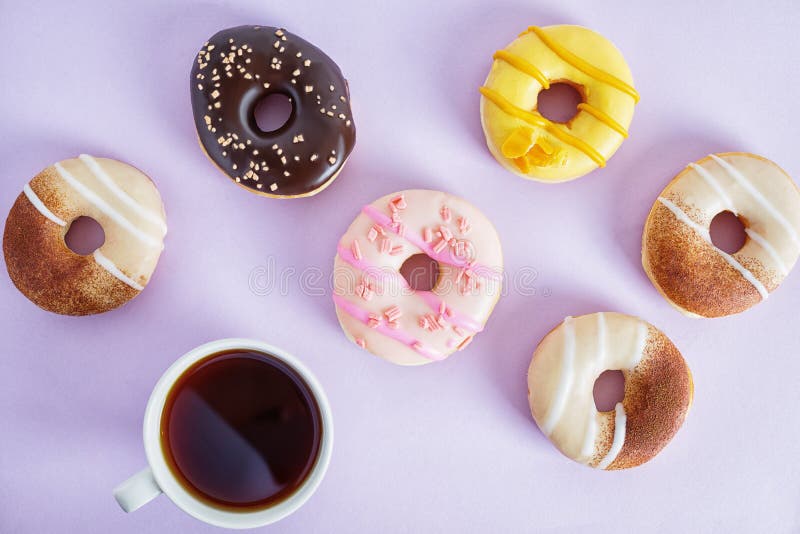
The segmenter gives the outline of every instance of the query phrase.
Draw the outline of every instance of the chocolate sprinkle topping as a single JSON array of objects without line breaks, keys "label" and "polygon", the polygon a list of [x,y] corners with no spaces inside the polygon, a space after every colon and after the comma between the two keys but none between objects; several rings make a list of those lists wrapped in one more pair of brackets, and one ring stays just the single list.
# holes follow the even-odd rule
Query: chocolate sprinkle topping
[{"label": "chocolate sprinkle topping", "polygon": [[[218,32],[200,49],[192,69],[190,82],[192,106],[199,139],[210,159],[237,183],[255,192],[272,196],[307,196],[315,194],[333,180],[351,152],[355,142],[355,128],[350,109],[348,85],[339,68],[325,53],[306,41],[282,29],[263,26],[240,26]],[[288,122],[275,131],[265,133],[257,126],[254,114],[256,106],[265,96],[278,93],[288,97],[293,107]]]}]

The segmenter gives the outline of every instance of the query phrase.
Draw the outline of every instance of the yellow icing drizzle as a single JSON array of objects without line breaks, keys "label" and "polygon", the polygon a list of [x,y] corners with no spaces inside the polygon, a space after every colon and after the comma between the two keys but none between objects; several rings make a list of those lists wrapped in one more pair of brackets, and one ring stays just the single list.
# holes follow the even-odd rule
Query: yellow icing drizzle
[{"label": "yellow icing drizzle", "polygon": [[585,153],[590,158],[600,167],[604,167],[606,163],[605,158],[596,150],[591,146],[582,140],[564,131],[559,127],[544,117],[537,113],[522,109],[510,102],[496,91],[485,86],[480,88],[481,94],[486,98],[496,105],[503,111],[508,114],[526,122],[529,124],[543,129],[561,141],[570,145]]},{"label": "yellow icing drizzle", "polygon": [[494,59],[504,61],[518,70],[536,79],[545,90],[550,88],[550,84],[546,76],[535,66],[524,59],[505,50],[498,50],[493,57]]},{"label": "yellow icing drizzle", "polygon": [[531,26],[523,34],[532,32],[550,49],[563,60],[577,69],[594,78],[618,89],[628,94],[638,103],[640,98],[638,92],[631,86],[605,71],[589,63],[554,41],[539,27]]},{"label": "yellow icing drizzle", "polygon": [[625,138],[627,138],[628,134],[627,130],[606,113],[599,109],[587,103],[582,103],[577,106],[578,110],[583,110],[596,118],[617,132]]}]

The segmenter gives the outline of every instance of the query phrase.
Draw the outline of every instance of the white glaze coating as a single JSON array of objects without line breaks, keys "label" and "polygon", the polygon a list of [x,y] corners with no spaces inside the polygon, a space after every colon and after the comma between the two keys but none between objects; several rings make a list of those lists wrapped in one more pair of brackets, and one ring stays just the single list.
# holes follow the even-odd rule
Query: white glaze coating
[{"label": "white glaze coating", "polygon": [[770,200],[766,198],[756,186],[734,165],[714,154],[708,155],[727,172],[727,174],[732,178],[747,191],[747,193],[781,225],[796,244],[798,243],[798,233],[796,229],[787,219],[780,210],[776,208]]},{"label": "white glaze coating", "polygon": [[118,211],[105,199],[97,192],[84,184],[69,172],[59,163],[55,163],[54,166],[61,177],[91,204],[126,230],[134,237],[151,246],[160,246],[160,241],[141,229]]},{"label": "white glaze coating", "polygon": [[[66,160],[54,164],[54,172],[50,174],[45,173],[34,179],[28,187],[36,198],[42,198],[44,190],[48,190],[48,198],[54,198],[53,205],[43,207],[61,221],[71,221],[80,216],[87,216],[96,220],[102,227],[105,235],[105,242],[92,256],[97,263],[116,278],[137,290],[141,290],[150,278],[163,248],[163,238],[166,232],[166,218],[159,193],[148,177],[132,166],[115,160],[82,155],[78,158]],[[35,191],[40,191],[41,195],[36,195]]]},{"label": "white glaze coating", "polygon": [[86,154],[82,154],[78,157],[102,183],[112,192],[114,196],[124,204],[132,209],[139,215],[145,219],[161,228],[163,237],[167,232],[167,228],[162,215],[145,207],[123,190],[103,168],[95,158]]},{"label": "white glaze coating", "polygon": [[[593,395],[594,382],[606,370],[620,370],[627,374],[642,363],[642,356],[648,337],[648,324],[641,319],[613,312],[602,312],[573,318],[569,317],[545,337],[536,349],[528,374],[529,399],[533,416],[542,431],[568,457],[585,464],[605,468],[613,462],[624,444],[625,434],[625,413],[621,403],[613,412],[597,412]],[[613,429],[614,437],[610,449],[605,446],[599,432],[603,429]]]},{"label": "white glaze coating", "polygon": [[[388,195],[365,207],[340,240],[334,264],[334,287],[337,315],[347,335],[369,351],[392,362],[405,365],[419,365],[442,359],[464,346],[482,329],[501,291],[502,253],[497,233],[486,217],[472,205],[462,199],[441,192],[426,190],[410,190]],[[432,292],[412,292],[398,271],[407,258],[420,253],[428,254],[439,262],[439,278]],[[390,201],[401,196],[405,207],[397,210],[396,225],[392,226]],[[385,313],[395,305],[401,314],[391,322]],[[470,278],[476,280],[478,288],[462,292]],[[371,329],[366,323],[370,314],[380,320]],[[367,298],[359,288],[366,282],[371,289]],[[430,233],[431,242],[425,242],[426,228]],[[439,235],[443,228],[449,243]],[[382,229],[384,236],[373,229]]]},{"label": "white glaze coating", "polygon": [[564,411],[566,404],[574,379],[575,339],[574,327],[571,317],[566,317],[563,322],[564,340],[564,345],[561,370],[559,376],[555,394],[551,401],[549,408],[546,412],[546,416],[541,426],[542,432],[549,436],[560,419]]}]

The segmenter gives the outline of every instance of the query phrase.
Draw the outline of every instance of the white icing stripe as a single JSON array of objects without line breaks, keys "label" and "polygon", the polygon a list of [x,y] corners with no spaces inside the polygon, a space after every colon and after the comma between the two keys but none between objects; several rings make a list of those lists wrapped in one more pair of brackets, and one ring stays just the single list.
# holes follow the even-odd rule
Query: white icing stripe
[{"label": "white icing stripe", "polygon": [[708,185],[714,189],[717,194],[723,201],[727,208],[737,215],[737,213],[730,198],[711,173],[701,166],[694,163],[689,163],[689,167],[696,171],[707,183]]},{"label": "white icing stripe", "polygon": [[167,231],[167,227],[161,216],[147,209],[126,193],[100,165],[93,157],[82,153],[79,158],[89,169],[93,174],[97,178],[120,200],[143,218],[160,227],[164,236]]},{"label": "white icing stripe", "polygon": [[775,248],[762,236],[750,228],[745,228],[745,232],[749,237],[763,248],[771,257],[781,273],[785,276],[788,274],[789,270],[783,262]]},{"label": "white icing stripe", "polygon": [[127,276],[109,259],[97,249],[93,254],[95,261],[102,267],[115,277],[129,286],[139,291],[143,291],[143,286],[142,286]]},{"label": "white icing stripe", "polygon": [[51,221],[60,226],[66,226],[66,222],[57,216],[44,205],[44,204],[31,188],[29,184],[25,184],[23,191],[25,195],[33,206],[44,216]]},{"label": "white icing stripe", "polygon": [[691,228],[696,232],[708,243],[733,267],[758,291],[762,299],[766,299],[769,294],[764,285],[747,269],[742,265],[732,256],[714,246],[709,233],[707,229],[701,226],[692,220],[676,205],[667,199],[659,196],[659,201],[674,214],[676,218]]},{"label": "white icing stripe", "polygon": [[635,350],[630,364],[629,369],[632,369],[638,365],[643,357],[648,331],[647,325],[643,321],[639,321],[637,326]]},{"label": "white icing stripe", "polygon": [[719,164],[728,174],[732,178],[736,181],[772,215],[785,229],[795,243],[800,242],[797,232],[788,220],[772,204],[759,190],[755,188],[749,180],[736,168],[728,162],[712,153],[709,157]]},{"label": "white icing stripe", "polygon": [[[590,410],[580,454],[584,457],[586,462],[590,461],[594,454],[594,450],[597,430],[596,413],[596,409],[593,404]],[[605,315],[602,311],[597,313],[598,322],[597,326],[598,330],[597,341],[597,361],[600,366],[604,366],[606,355],[606,341],[607,331]]]},{"label": "white icing stripe", "polygon": [[608,452],[596,467],[600,469],[606,469],[616,459],[624,444],[627,418],[622,402],[616,404],[615,410],[614,429],[614,434],[612,443]]},{"label": "white icing stripe", "polygon": [[96,193],[79,181],[72,175],[59,163],[55,163],[54,166],[62,178],[80,194],[97,207],[101,211],[111,218],[137,238],[147,244],[158,248],[162,245],[159,240],[147,234],[133,224],[126,218],[111,206]]},{"label": "white icing stripe", "polygon": [[564,351],[562,359],[562,366],[559,380],[554,397],[544,421],[542,427],[544,433],[549,436],[560,418],[566,405],[566,401],[574,379],[573,367],[575,354],[575,340],[574,325],[571,317],[566,317],[564,321]]}]

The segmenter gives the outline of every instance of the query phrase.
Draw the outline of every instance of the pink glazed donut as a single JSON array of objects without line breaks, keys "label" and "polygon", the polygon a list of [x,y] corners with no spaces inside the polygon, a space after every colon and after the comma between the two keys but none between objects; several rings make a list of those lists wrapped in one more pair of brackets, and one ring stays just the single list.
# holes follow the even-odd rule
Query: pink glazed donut
[{"label": "pink glazed donut", "polygon": [[[360,347],[391,362],[402,365],[420,365],[444,359],[454,352],[463,349],[485,325],[500,295],[502,283],[502,253],[499,238],[493,225],[481,212],[465,200],[442,192],[429,190],[409,190],[385,196],[364,207],[339,242],[334,265],[334,300],[339,321],[347,336]],[[431,291],[415,290],[401,273],[401,267],[410,257],[425,254],[438,264],[438,275]]]}]

